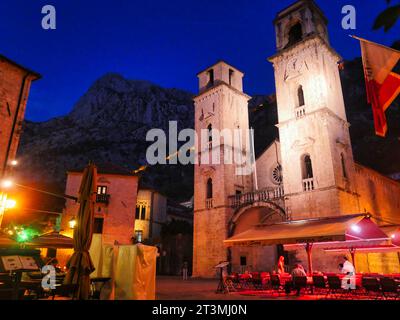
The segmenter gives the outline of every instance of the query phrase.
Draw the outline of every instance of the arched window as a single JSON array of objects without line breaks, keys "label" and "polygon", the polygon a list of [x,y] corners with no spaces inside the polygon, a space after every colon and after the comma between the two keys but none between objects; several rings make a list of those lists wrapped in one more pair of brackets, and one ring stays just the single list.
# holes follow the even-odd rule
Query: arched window
[{"label": "arched window", "polygon": [[212,69],[211,68],[208,72],[208,82],[207,87],[210,87],[214,85],[214,70]]},{"label": "arched window", "polygon": [[342,171],[343,177],[347,179],[348,177],[347,173],[346,166],[345,158],[343,153],[341,153],[341,161]]},{"label": "arched window", "polygon": [[210,123],[207,128],[208,132],[208,145],[210,151],[212,148],[213,137],[212,134],[212,126]]},{"label": "arched window", "polygon": [[208,140],[211,144],[212,140],[212,126],[210,123],[207,128],[208,130]]},{"label": "arched window", "polygon": [[293,45],[302,40],[303,34],[301,23],[297,23],[290,28],[288,36],[289,37],[289,41],[287,46],[289,46]]},{"label": "arched window", "polygon": [[312,179],[313,177],[313,172],[312,161],[310,155],[304,155],[302,158],[302,170],[303,180],[308,179]]},{"label": "arched window", "polygon": [[207,199],[212,199],[213,197],[213,185],[212,180],[210,177],[207,181]]},{"label": "arched window", "polygon": [[298,107],[304,106],[305,104],[304,94],[303,87],[300,85],[298,88],[297,92],[298,100]]}]

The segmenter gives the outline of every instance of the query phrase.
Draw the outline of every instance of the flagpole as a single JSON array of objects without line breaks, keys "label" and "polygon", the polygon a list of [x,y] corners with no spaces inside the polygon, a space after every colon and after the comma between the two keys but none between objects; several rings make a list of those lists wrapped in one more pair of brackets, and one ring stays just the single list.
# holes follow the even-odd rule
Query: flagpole
[{"label": "flagpole", "polygon": [[349,35],[349,37],[368,43],[382,47],[386,49],[388,49],[394,51],[398,53],[400,53],[400,51],[390,47],[377,43],[373,42],[363,38],[353,35]]}]

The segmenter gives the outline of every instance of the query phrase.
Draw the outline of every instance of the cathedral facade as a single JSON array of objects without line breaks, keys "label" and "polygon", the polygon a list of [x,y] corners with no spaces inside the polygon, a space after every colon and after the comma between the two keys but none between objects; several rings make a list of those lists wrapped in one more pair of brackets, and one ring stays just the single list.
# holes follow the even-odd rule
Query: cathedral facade
[{"label": "cathedral facade", "polygon": [[[222,261],[230,260],[233,271],[270,271],[275,267],[278,256],[284,254],[280,246],[237,248],[226,248],[223,243],[225,239],[242,232],[257,224],[264,223],[337,216],[368,212],[381,221],[398,221],[400,213],[400,184],[354,162],[353,155],[338,66],[341,56],[330,46],[326,17],[313,0],[302,0],[278,13],[274,22],[276,35],[277,51],[269,60],[273,65],[275,74],[278,117],[279,138],[257,158],[254,171],[247,175],[236,175],[234,164],[195,164],[194,227],[194,247],[193,276],[212,277],[217,273],[213,267]],[[195,128],[199,137],[201,130],[249,129],[248,112],[248,101],[250,97],[243,92],[242,80],[244,73],[222,61],[198,74],[200,93],[195,99]],[[397,254],[376,254],[359,258],[359,268],[366,271],[399,272],[399,258]],[[315,256],[316,266],[325,271],[336,271],[337,265],[333,259],[326,259],[321,251]],[[291,256],[298,262],[307,258],[300,253],[295,251]],[[239,152],[245,157],[250,157],[244,144]],[[218,146],[223,153],[225,141]],[[204,150],[200,149],[198,153],[200,158]]]}]

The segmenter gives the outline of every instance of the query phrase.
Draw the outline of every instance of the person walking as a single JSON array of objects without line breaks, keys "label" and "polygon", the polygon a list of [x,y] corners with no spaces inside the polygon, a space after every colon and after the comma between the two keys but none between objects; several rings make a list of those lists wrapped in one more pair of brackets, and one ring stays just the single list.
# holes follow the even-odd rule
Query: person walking
[{"label": "person walking", "polygon": [[186,261],[184,261],[182,268],[182,274],[183,280],[188,280],[188,262]]}]

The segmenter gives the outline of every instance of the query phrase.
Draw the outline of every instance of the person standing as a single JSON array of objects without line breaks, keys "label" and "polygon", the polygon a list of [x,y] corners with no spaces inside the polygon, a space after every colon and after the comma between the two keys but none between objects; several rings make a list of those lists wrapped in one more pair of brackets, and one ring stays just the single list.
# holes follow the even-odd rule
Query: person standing
[{"label": "person standing", "polygon": [[356,277],[354,265],[350,262],[346,256],[343,257],[343,262],[342,273],[346,275],[342,278],[342,288],[348,290],[350,289],[355,290],[356,288]]},{"label": "person standing", "polygon": [[279,257],[278,266],[278,274],[283,274],[285,273],[285,269],[284,267],[285,263],[284,259],[285,260],[283,256],[281,256]]},{"label": "person standing", "polygon": [[188,280],[188,262],[186,261],[184,261],[182,268],[182,274],[183,280]]}]

